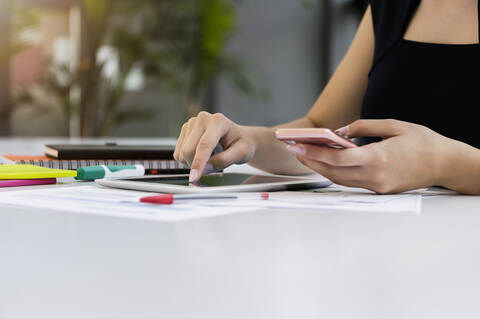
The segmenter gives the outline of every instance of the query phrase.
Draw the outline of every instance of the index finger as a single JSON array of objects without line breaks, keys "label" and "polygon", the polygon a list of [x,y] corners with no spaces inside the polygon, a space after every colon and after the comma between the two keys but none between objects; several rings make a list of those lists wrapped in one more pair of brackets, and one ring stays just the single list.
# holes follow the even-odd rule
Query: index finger
[{"label": "index finger", "polygon": [[209,126],[200,139],[196,149],[195,156],[192,162],[190,175],[195,182],[200,177],[204,171],[208,161],[221,138],[226,134],[226,128],[225,124],[220,126]]}]

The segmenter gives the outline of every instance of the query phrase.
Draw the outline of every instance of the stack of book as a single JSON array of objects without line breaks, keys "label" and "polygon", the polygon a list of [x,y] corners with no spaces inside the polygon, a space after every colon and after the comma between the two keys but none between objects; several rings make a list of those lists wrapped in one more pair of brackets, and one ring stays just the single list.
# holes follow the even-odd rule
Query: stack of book
[{"label": "stack of book", "polygon": [[106,144],[66,144],[46,145],[44,156],[3,155],[0,159],[1,164],[27,164],[56,169],[75,170],[82,167],[104,165],[119,165],[119,166],[140,164],[144,166],[147,174],[185,174],[189,172],[189,168],[178,162],[173,159],[174,147],[170,146],[150,145],[122,145],[111,143]]}]

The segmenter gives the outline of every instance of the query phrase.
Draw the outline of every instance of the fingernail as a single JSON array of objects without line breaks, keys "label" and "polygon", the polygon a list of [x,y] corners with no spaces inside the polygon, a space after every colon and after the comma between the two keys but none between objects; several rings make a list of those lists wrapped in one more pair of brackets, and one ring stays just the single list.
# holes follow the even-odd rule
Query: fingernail
[{"label": "fingernail", "polygon": [[196,169],[192,169],[190,172],[189,179],[189,183],[194,182],[198,179],[199,175],[198,170]]},{"label": "fingernail", "polygon": [[348,135],[349,131],[349,126],[344,126],[346,127],[343,127],[339,129],[338,128],[335,132],[339,134],[346,135]]},{"label": "fingernail", "polygon": [[288,147],[287,145],[287,150],[294,155],[300,154],[301,155],[306,155],[306,150],[303,146],[295,145],[289,145]]},{"label": "fingernail", "polygon": [[207,175],[215,171],[215,170],[212,164],[211,163],[207,163],[203,172],[203,175]]}]

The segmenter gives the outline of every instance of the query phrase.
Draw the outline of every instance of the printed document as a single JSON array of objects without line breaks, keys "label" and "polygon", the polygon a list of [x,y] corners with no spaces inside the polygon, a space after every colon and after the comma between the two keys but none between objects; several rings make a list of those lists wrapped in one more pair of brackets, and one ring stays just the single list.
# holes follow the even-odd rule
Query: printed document
[{"label": "printed document", "polygon": [[309,211],[323,213],[339,211],[381,213],[396,213],[419,214],[421,207],[421,194],[378,195],[367,192],[333,188],[324,189],[317,192],[271,192],[269,200],[254,199],[220,200],[215,201],[209,200],[184,201],[171,205],[159,205],[140,203],[139,198],[157,194],[125,190],[105,188],[93,184],[85,185],[75,185],[49,188],[20,190],[16,191],[0,192],[0,204],[48,209],[70,212],[170,222],[250,212],[261,210],[265,212],[288,212]]},{"label": "printed document", "polygon": [[191,203],[167,205],[158,205],[141,203],[139,198],[158,194],[125,190],[104,188],[96,185],[80,186],[71,186],[57,187],[41,189],[0,192],[0,204],[6,204],[18,206],[40,208],[59,211],[130,218],[173,222],[177,221],[248,212],[256,209],[245,207],[205,207],[198,203]]}]

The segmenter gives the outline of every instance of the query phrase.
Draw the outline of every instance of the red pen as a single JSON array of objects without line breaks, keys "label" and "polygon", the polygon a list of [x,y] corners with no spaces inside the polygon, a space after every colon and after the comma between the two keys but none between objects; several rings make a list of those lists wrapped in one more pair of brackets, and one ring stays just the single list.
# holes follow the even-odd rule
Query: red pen
[{"label": "red pen", "polygon": [[[172,204],[178,201],[187,200],[234,200],[243,198],[247,197],[237,195],[225,194],[193,194],[181,195],[167,194],[158,195],[154,196],[144,197],[139,200],[143,203],[160,204]],[[254,197],[256,199],[269,200],[269,193],[261,193],[259,197]],[[247,198],[251,198],[251,196]]]}]

